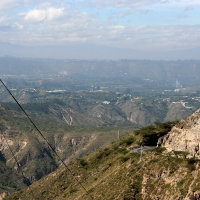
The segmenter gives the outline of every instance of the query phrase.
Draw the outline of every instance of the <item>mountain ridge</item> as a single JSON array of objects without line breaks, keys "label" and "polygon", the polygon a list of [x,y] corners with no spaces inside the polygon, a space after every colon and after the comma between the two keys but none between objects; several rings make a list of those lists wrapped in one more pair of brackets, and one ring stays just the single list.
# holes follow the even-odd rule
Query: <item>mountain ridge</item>
[{"label": "mountain ridge", "polygon": [[145,51],[135,50],[132,48],[118,48],[106,46],[94,45],[76,44],[78,45],[59,45],[37,46],[27,46],[2,42],[0,44],[2,51],[0,51],[0,56],[15,56],[19,57],[38,58],[43,58],[66,59],[144,59],[167,60],[190,59],[197,59],[199,58],[198,54],[199,48],[180,50],[179,49],[168,51],[159,51],[155,52],[151,51]]}]

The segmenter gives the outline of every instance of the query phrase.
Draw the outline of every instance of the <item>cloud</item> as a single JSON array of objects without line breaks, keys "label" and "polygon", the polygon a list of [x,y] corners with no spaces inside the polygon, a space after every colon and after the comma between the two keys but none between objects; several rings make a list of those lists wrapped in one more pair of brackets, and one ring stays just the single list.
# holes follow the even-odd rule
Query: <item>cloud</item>
[{"label": "cloud", "polygon": [[18,5],[17,0],[1,0],[0,3],[0,10],[2,10],[9,9]]},{"label": "cloud", "polygon": [[19,23],[17,21],[14,25],[15,27],[19,29],[23,29],[24,27],[25,26]]},{"label": "cloud", "polygon": [[87,1],[87,3],[88,5],[101,8],[106,7],[113,7],[117,8],[130,7],[136,7],[149,4],[153,4],[157,2],[159,2],[159,0],[142,0],[144,1],[138,0],[134,0],[136,1],[130,0],[111,0],[107,1],[97,0],[91,0]]},{"label": "cloud", "polygon": [[24,14],[23,12],[21,15],[24,15],[24,19],[25,21],[36,22],[47,21],[51,21],[58,18],[62,16],[64,12],[64,8],[56,8],[50,7],[52,8],[42,9],[37,9],[31,10]]},{"label": "cloud", "polygon": [[[198,1],[190,0],[142,0],[109,0],[105,1],[101,0],[76,0],[64,1],[59,5],[52,0],[44,2],[40,0],[3,0],[3,2],[10,2],[9,4],[5,4],[4,7],[15,6],[26,1],[15,10],[11,9],[9,12],[5,11],[0,11],[0,37],[2,41],[28,45],[45,45],[49,44],[56,45],[62,44],[63,45],[71,43],[76,44],[80,43],[102,45],[121,48],[132,48],[140,50],[153,49],[170,49],[194,47],[200,46],[200,26],[173,26],[168,24],[188,23],[190,19],[186,20],[177,20],[177,15],[182,11],[178,18],[186,18],[195,7],[195,12],[200,8],[193,6]],[[178,7],[170,9],[174,5]],[[141,15],[149,12],[148,15]],[[108,17],[112,14],[112,18]],[[3,6],[1,1],[0,6]],[[165,10],[163,13],[161,9]],[[44,23],[37,23],[39,22],[46,22]],[[156,24],[161,26],[154,26]],[[179,8],[179,2],[181,6]],[[152,4],[154,6],[148,6]]]},{"label": "cloud", "polygon": [[37,6],[38,9],[45,9],[51,7],[52,4],[49,2],[43,2],[38,5]]},{"label": "cloud", "polygon": [[163,4],[171,6],[179,6],[179,7],[183,6],[192,7],[190,6],[200,5],[200,1],[198,0],[160,0],[156,3]]},{"label": "cloud", "polygon": [[187,6],[185,9],[185,11],[189,11],[194,10],[193,6]]},{"label": "cloud", "polygon": [[7,21],[6,20],[6,18],[4,17],[0,17],[0,23]]},{"label": "cloud", "polygon": [[159,50],[160,49],[171,50],[182,49],[195,48],[200,46],[200,36],[198,33],[200,30],[200,25],[187,26],[183,26],[179,25],[180,26],[161,26],[141,27],[135,28],[131,30],[132,34],[132,38],[130,33],[130,36],[131,40],[129,39],[128,43],[138,49],[144,50],[147,49],[152,50],[150,49],[155,49]]},{"label": "cloud", "polygon": [[19,23],[16,23],[12,25],[5,24],[7,25],[1,25],[0,27],[0,31],[3,32],[9,32],[16,31],[20,29],[23,29],[23,25]]},{"label": "cloud", "polygon": [[38,4],[42,1],[36,0],[0,0],[0,10],[7,10],[11,9],[15,7],[31,6],[33,6]]},{"label": "cloud", "polygon": [[[191,5],[200,5],[200,1],[198,0],[141,0],[109,0],[105,1],[101,0],[84,0],[86,1],[81,1],[81,3],[92,7],[103,8],[107,7],[124,8],[128,8],[133,7],[131,8],[139,7],[147,5],[157,4],[174,5],[184,6]],[[80,1],[78,1],[79,2],[80,4]]]},{"label": "cloud", "polygon": [[134,9],[128,9],[128,10],[121,12],[118,14],[118,17],[121,18],[125,16],[131,15],[135,12],[137,11]]}]

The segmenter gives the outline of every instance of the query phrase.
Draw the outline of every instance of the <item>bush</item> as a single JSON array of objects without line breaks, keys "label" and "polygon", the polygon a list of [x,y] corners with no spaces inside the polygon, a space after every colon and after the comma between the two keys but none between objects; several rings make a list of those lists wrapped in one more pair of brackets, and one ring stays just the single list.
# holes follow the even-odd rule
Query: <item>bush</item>
[{"label": "bush", "polygon": [[188,167],[188,168],[190,171],[194,171],[195,169],[195,165],[194,165],[196,162],[195,158],[189,158],[191,159],[187,159]]},{"label": "bush", "polygon": [[153,151],[158,154],[160,154],[167,149],[164,147],[158,147],[152,150]]},{"label": "bush", "polygon": [[116,150],[116,153],[124,154],[124,155],[128,153],[129,151],[125,148],[118,148],[118,150]]},{"label": "bush", "polygon": [[80,164],[83,168],[84,167],[88,165],[88,162],[83,159],[80,160]]},{"label": "bush", "polygon": [[122,161],[123,163],[129,160],[130,158],[130,156],[124,156],[119,159],[121,159],[121,163]]},{"label": "bush", "polygon": [[102,150],[99,150],[99,152],[96,156],[97,159],[100,159],[105,157],[111,154],[112,152],[112,150],[108,148],[106,148]]},{"label": "bush", "polygon": [[136,141],[134,137],[133,136],[129,136],[129,137],[123,140],[122,143],[123,145],[125,142],[126,145],[130,145]]}]

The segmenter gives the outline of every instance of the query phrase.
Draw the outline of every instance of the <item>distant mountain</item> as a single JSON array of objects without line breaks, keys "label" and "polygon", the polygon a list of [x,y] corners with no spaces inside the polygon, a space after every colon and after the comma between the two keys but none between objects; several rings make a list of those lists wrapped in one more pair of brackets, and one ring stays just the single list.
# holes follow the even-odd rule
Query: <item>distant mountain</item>
[{"label": "distant mountain", "polygon": [[71,78],[98,78],[100,79],[105,78],[109,79],[114,78],[123,78],[123,80],[131,80],[136,82],[141,80],[160,81],[166,81],[175,83],[177,80],[181,82],[181,84],[187,83],[188,84],[200,83],[199,77],[200,73],[200,60],[169,61],[161,61],[139,60],[75,60],[38,59],[34,59],[7,57],[0,57],[0,71],[1,75],[16,75],[37,76],[44,77],[48,75],[60,76],[61,75]]},{"label": "distant mountain", "polygon": [[127,48],[118,48],[105,46],[84,44],[68,45],[60,45],[38,46],[26,46],[13,44],[2,42],[0,42],[0,56],[11,56],[29,58],[39,58],[62,59],[139,59],[162,60],[167,60],[190,59],[199,59],[199,54],[200,50],[199,48],[193,49],[182,50],[166,51],[159,51],[155,52],[153,49],[149,51],[137,51],[133,49]]}]

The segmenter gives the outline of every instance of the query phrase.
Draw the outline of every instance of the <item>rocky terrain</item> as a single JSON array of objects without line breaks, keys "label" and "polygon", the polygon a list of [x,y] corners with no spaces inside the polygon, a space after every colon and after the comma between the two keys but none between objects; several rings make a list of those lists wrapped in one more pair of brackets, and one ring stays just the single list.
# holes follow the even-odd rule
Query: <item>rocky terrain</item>
[{"label": "rocky terrain", "polygon": [[[31,95],[20,94],[17,98],[31,117],[43,120],[43,119],[54,122],[66,124],[70,126],[99,127],[142,127],[150,125],[156,122],[162,122],[180,120],[190,115],[195,108],[191,109],[183,104],[181,101],[174,102],[171,100],[166,101],[162,98],[155,100],[153,98],[132,96],[130,95],[117,94],[112,92],[98,91],[94,92],[82,91],[66,94],[52,94],[37,96],[37,102],[31,102]],[[20,112],[20,110],[16,103],[4,102],[6,106]]]},{"label": "rocky terrain", "polygon": [[[29,182],[29,184],[39,179],[58,168],[60,161],[55,156],[44,140],[33,127],[31,123],[27,119],[23,113],[17,112],[1,105],[0,106],[0,164],[1,168],[0,173],[1,180],[0,187],[0,191],[4,191],[8,192],[27,186],[27,184],[23,182],[21,172],[22,170]],[[67,123],[61,123],[57,120],[46,120],[41,116],[36,119],[36,115],[33,120],[44,136],[63,160],[67,163],[74,159],[79,158],[104,146],[107,145],[128,133],[132,129],[121,128],[118,135],[118,128],[112,128],[78,127],[71,126]],[[71,119],[66,115],[71,110],[64,110],[62,113],[66,121]],[[51,113],[58,114],[53,109]],[[81,121],[88,120],[82,117]],[[18,161],[20,168],[17,165],[16,160]],[[16,179],[22,180],[18,183]],[[73,112],[69,114],[73,117]],[[12,177],[8,175],[13,174]]]},{"label": "rocky terrain", "polygon": [[[71,174],[66,168],[62,167],[45,177],[31,185],[30,187],[6,197],[5,199],[20,199],[24,200],[33,198],[30,192],[31,189],[34,192],[35,198],[47,200],[53,199],[58,200],[62,200],[66,199],[71,200],[89,200],[93,199],[98,200],[106,199],[125,200],[198,200],[200,196],[199,188],[200,184],[200,163],[198,159],[176,157],[164,154],[165,148],[152,148],[143,152],[143,156],[141,158],[140,151],[132,151],[138,148],[138,143],[144,140],[144,144],[153,144],[151,138],[162,133],[166,134],[170,127],[170,124],[157,124],[156,126],[152,126],[138,130],[123,138],[122,139],[83,158],[69,163],[68,167],[71,171]],[[86,191],[79,184],[80,182]]]},{"label": "rocky terrain", "polygon": [[190,116],[185,119],[180,121],[177,125],[173,127],[171,131],[165,136],[159,139],[159,144],[166,148],[168,152],[185,152],[185,156],[190,157],[200,158],[199,150],[200,146],[200,109],[194,113]]}]

